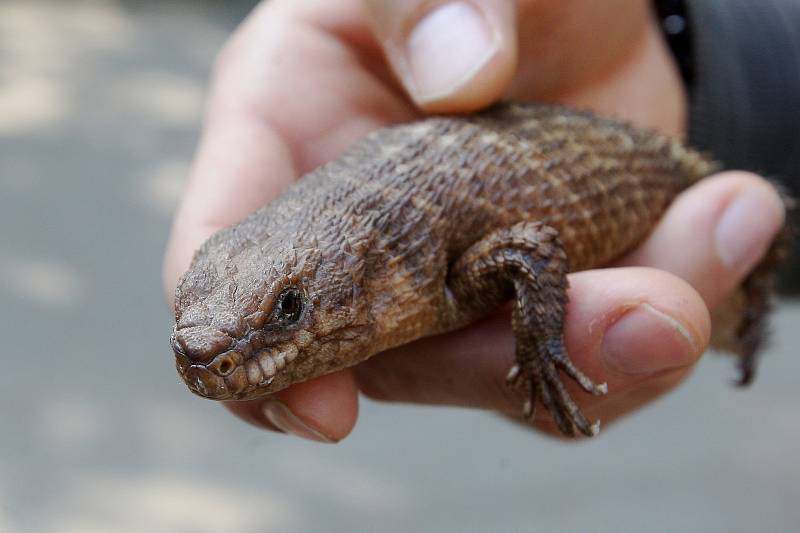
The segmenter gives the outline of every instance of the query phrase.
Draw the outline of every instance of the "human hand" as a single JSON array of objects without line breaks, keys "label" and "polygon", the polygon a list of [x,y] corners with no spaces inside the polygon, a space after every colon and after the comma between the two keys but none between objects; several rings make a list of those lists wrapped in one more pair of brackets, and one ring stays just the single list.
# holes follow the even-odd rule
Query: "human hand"
[{"label": "human hand", "polygon": [[[591,109],[671,134],[683,133],[687,105],[681,82],[645,0],[616,0],[601,3],[588,0],[535,1],[479,0],[445,3],[388,0],[357,1],[272,0],[261,4],[236,32],[218,59],[202,138],[185,195],[177,215],[164,264],[164,287],[170,298],[195,249],[216,230],[240,220],[284,191],[296,178],[340,154],[350,144],[375,128],[416,118],[423,112],[476,110],[499,98],[558,102]],[[710,331],[709,312],[729,294],[760,257],[783,220],[783,207],[773,189],[758,177],[729,172],[700,183],[679,197],[645,244],[610,268],[571,274],[566,342],[574,363],[597,382],[609,382],[609,395],[597,398],[570,389],[588,417],[610,421],[636,409],[678,384],[707,346]],[[349,434],[357,418],[357,391],[382,400],[471,406],[519,417],[524,399],[503,383],[514,354],[508,313],[502,313],[459,332],[423,340],[380,354],[356,367],[292,386],[267,399],[226,403],[233,412],[253,424],[324,441],[337,441]],[[534,424],[550,433],[555,429],[545,412]]]}]

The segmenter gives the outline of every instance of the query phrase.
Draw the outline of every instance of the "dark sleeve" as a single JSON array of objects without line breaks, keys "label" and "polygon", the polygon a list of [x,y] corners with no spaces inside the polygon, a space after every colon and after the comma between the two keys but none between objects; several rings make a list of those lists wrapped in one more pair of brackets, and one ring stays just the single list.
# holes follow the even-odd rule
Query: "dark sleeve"
[{"label": "dark sleeve", "polygon": [[798,195],[800,182],[800,0],[689,0],[686,5],[691,34],[693,69],[690,85],[690,110],[689,141],[696,146],[711,152],[729,168],[747,169],[782,180]]},{"label": "dark sleeve", "polygon": [[[682,70],[688,84],[690,99],[689,140],[694,146],[709,151],[728,168],[750,170],[782,183],[795,198],[800,198],[800,0],[686,0],[689,42]],[[784,293],[800,295],[800,243],[795,229],[793,252],[783,273],[781,285]],[[789,215],[789,223],[800,228],[800,209],[796,208]]]}]

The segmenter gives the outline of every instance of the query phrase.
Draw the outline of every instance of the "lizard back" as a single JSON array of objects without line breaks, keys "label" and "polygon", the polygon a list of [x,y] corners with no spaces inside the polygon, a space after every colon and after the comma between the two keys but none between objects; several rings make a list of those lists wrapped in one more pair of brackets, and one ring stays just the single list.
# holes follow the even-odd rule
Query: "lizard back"
[{"label": "lizard back", "polygon": [[[558,353],[566,299],[566,272],[602,266],[632,248],[647,236],[674,197],[697,180],[717,170],[716,164],[675,139],[563,107],[527,104],[505,104],[477,114],[460,117],[437,117],[375,131],[340,157],[305,176],[281,196],[240,223],[217,233],[200,248],[176,292],[176,324],[172,339],[178,371],[193,392],[214,399],[248,399],[275,392],[291,384],[355,364],[386,348],[464,325],[492,311],[501,300],[517,293],[515,332],[518,342],[518,364],[527,380],[561,394],[556,375],[534,376],[544,366],[530,366],[537,357],[548,357],[590,393],[604,393]],[[740,329],[743,359],[755,354],[768,305],[773,252],[745,284],[754,305]],[[569,422],[588,435],[593,427],[570,410]],[[558,408],[548,407],[566,432],[569,428]],[[540,273],[548,280],[541,293],[532,292]],[[530,302],[547,297],[546,305],[530,307]],[[503,260],[518,270],[503,274]],[[466,259],[480,265],[471,275]],[[484,261],[483,252],[495,253],[491,262]],[[493,272],[494,281],[480,277]]]},{"label": "lizard back", "polygon": [[716,169],[716,164],[672,138],[558,106],[507,104],[468,117],[439,117],[379,130],[351,148],[343,157],[303,179],[293,195],[298,200],[325,191],[325,209],[307,203],[311,224],[344,232],[350,236],[361,235],[368,270],[366,294],[374,295],[373,308],[379,308],[380,349],[463,325],[436,315],[444,306],[447,269],[466,249],[492,231],[522,221],[537,221],[557,230],[573,271],[604,265],[642,241],[674,197],[683,189]]}]

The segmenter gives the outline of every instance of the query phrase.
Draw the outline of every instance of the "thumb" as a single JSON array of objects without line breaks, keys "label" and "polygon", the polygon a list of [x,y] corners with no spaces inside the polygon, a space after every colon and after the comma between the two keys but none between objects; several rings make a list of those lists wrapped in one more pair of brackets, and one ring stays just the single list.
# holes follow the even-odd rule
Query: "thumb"
[{"label": "thumb", "polygon": [[443,0],[432,2],[428,0],[364,0],[373,31],[380,42],[394,72],[416,105],[426,112],[467,112],[487,106],[503,94],[514,75],[517,59],[517,37],[515,21],[515,3],[507,0]]}]

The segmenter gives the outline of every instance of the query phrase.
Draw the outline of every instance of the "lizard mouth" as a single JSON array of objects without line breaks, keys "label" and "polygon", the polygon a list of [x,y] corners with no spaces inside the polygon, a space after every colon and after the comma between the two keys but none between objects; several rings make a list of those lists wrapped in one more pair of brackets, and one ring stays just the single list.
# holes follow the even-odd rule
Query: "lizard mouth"
[{"label": "lizard mouth", "polygon": [[273,392],[272,387],[276,377],[286,366],[297,358],[299,351],[293,343],[264,348],[247,358],[240,351],[230,350],[215,356],[212,360],[206,363],[191,362],[187,356],[180,351],[175,350],[177,372],[192,392],[205,398],[216,400],[237,400],[252,399]]}]

